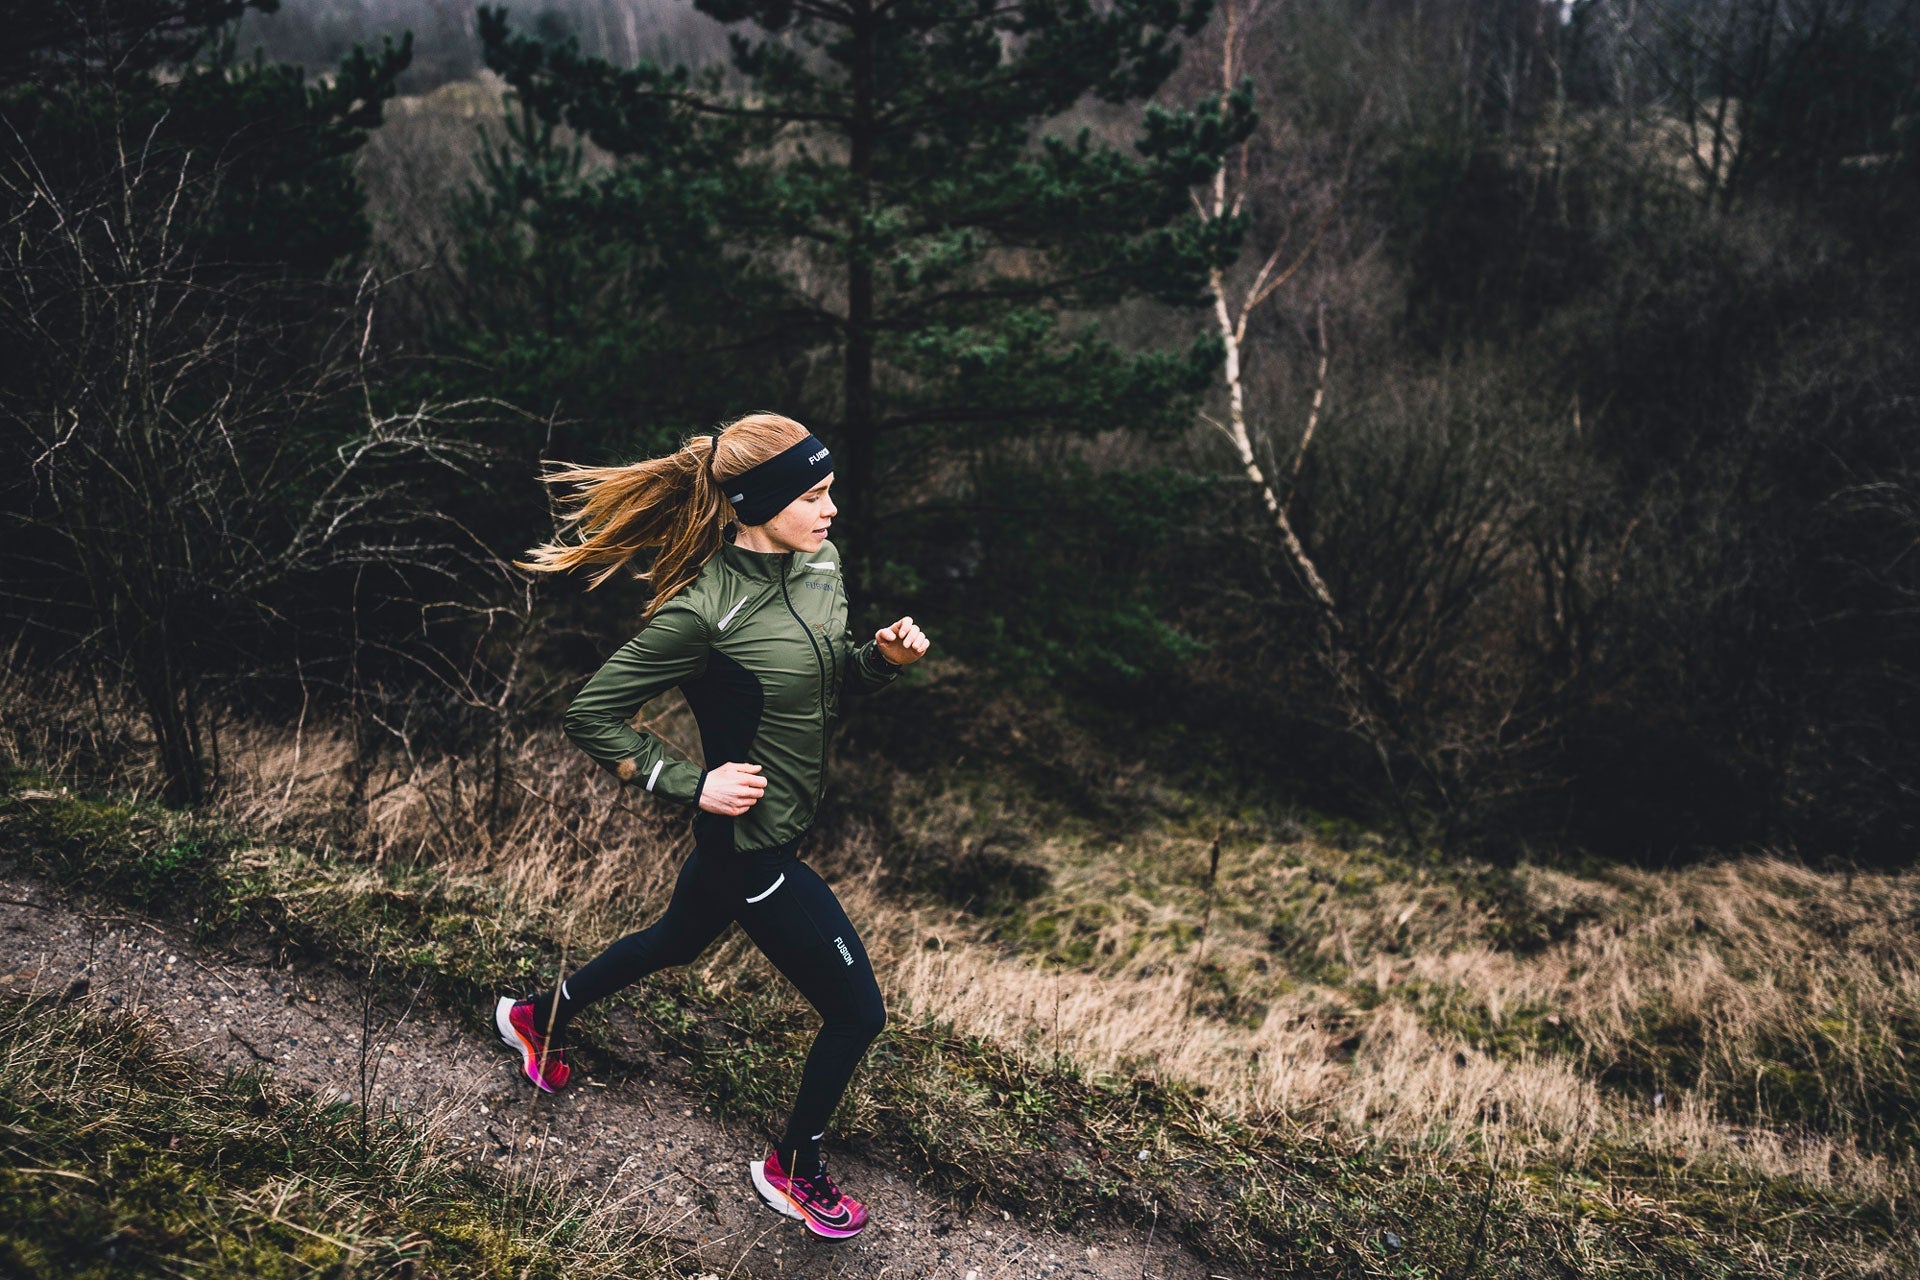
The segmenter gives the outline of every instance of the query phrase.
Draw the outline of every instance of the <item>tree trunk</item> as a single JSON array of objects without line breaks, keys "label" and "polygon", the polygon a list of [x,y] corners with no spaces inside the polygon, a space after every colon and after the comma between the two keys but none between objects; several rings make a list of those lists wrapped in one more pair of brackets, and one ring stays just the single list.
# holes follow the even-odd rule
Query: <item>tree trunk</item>
[{"label": "tree trunk", "polygon": [[206,799],[207,781],[200,751],[192,697],[161,644],[136,658],[135,678],[153,733],[163,777],[163,793],[166,803],[178,806],[194,806]]},{"label": "tree trunk", "polygon": [[843,570],[856,594],[869,581],[875,560],[877,447],[873,395],[873,342],[874,294],[869,232],[870,185],[874,146],[874,17],[870,0],[857,0],[853,7],[853,60],[850,68],[853,103],[849,131],[849,163],[857,195],[849,218],[847,253],[848,282],[844,374],[844,471],[839,478],[852,552]]}]

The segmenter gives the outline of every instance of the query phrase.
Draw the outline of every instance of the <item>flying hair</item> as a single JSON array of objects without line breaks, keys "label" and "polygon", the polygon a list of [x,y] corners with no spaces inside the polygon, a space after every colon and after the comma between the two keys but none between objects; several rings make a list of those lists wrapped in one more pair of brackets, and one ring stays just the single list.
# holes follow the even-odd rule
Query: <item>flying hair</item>
[{"label": "flying hair", "polygon": [[806,438],[808,429],[792,419],[773,412],[756,412],[726,423],[718,433],[691,435],[671,454],[621,466],[589,466],[549,461],[540,479],[555,490],[557,536],[532,548],[517,567],[537,572],[557,573],[592,567],[589,589],[596,588],[648,550],[654,552],[647,568],[634,574],[653,589],[644,616],[648,618],[690,582],[721,547],[724,527],[733,514],[723,483]]}]

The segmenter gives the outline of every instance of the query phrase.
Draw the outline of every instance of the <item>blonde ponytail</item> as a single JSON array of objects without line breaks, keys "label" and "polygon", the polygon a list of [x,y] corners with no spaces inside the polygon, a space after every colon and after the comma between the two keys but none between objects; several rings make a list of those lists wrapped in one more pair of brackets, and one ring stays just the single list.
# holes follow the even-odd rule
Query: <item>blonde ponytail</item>
[{"label": "blonde ponytail", "polygon": [[653,588],[645,613],[647,619],[694,579],[705,562],[718,552],[731,510],[722,482],[777,454],[807,436],[806,427],[783,415],[761,412],[727,423],[719,432],[688,437],[672,454],[623,466],[594,467],[552,462],[540,479],[559,490],[559,532],[555,539],[531,548],[518,567],[539,572],[564,572],[597,565],[588,588],[598,587],[646,549],[655,549],[649,568],[635,575]]}]

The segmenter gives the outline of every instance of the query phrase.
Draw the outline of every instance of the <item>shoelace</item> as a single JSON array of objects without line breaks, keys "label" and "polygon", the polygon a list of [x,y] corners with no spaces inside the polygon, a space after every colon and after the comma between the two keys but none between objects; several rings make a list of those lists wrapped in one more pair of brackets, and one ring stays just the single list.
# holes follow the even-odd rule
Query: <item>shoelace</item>
[{"label": "shoelace", "polygon": [[825,1165],[825,1160],[822,1156],[819,1172],[811,1177],[799,1176],[794,1180],[805,1182],[811,1196],[821,1202],[824,1207],[830,1210],[836,1206],[842,1197],[842,1193],[828,1176]]},{"label": "shoelace", "polygon": [[537,1015],[538,1004],[536,998],[530,995],[522,999],[535,1004],[533,1021],[535,1034],[541,1036],[546,1042],[545,1062],[565,1062],[565,1050],[557,1042],[561,1037],[559,1031],[549,1036]]}]

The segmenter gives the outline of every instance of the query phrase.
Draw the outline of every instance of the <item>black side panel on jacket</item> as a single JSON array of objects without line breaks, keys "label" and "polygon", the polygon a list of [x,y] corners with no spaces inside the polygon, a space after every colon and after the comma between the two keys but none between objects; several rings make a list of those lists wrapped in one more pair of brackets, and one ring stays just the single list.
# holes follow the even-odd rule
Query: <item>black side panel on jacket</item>
[{"label": "black side panel on jacket", "polygon": [[[704,673],[680,687],[699,724],[703,756],[710,767],[730,762],[752,763],[751,754],[763,710],[764,693],[758,678],[740,663],[717,648],[710,651]],[[697,839],[728,849],[738,848],[733,838],[734,818],[698,810],[694,818]]]}]

